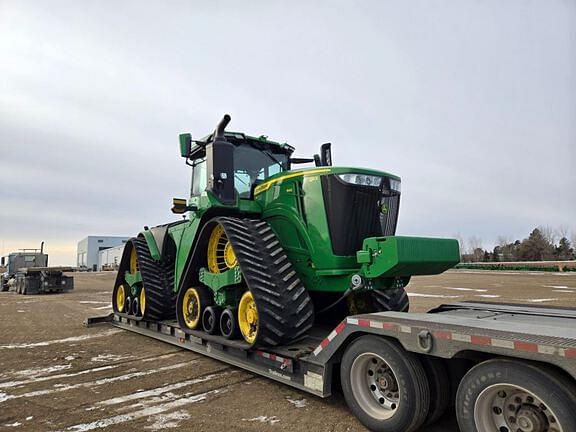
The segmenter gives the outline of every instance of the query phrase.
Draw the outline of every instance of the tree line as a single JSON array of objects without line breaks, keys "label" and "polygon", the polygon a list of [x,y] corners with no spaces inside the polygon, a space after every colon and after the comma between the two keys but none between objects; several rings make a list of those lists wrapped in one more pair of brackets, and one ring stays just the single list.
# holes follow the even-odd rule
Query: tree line
[{"label": "tree line", "polygon": [[462,262],[506,262],[529,261],[567,261],[576,259],[576,253],[574,248],[576,241],[576,234],[572,234],[572,242],[568,237],[567,229],[554,230],[548,227],[537,227],[530,233],[528,237],[522,240],[511,240],[503,236],[499,237],[496,246],[491,250],[485,250],[482,246],[482,240],[476,237],[470,237],[466,242],[459,238],[461,248],[461,258]]}]

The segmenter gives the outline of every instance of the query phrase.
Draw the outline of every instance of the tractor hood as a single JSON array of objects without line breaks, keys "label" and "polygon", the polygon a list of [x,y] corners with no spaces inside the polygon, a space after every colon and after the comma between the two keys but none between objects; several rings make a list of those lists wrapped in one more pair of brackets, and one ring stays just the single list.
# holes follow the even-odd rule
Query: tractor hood
[{"label": "tractor hood", "polygon": [[347,167],[314,167],[304,169],[285,171],[277,174],[269,178],[255,188],[254,194],[257,195],[267,190],[274,185],[278,185],[287,180],[299,177],[335,175],[341,180],[346,183],[378,188],[382,186],[400,192],[400,177],[386,172],[371,169]]}]

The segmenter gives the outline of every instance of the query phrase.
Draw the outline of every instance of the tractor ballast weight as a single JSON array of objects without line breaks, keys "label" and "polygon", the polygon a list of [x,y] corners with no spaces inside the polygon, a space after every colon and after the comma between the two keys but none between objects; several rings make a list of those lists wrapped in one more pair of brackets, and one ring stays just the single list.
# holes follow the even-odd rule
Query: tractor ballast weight
[{"label": "tractor ballast weight", "polygon": [[[203,331],[220,334],[228,339],[242,338],[249,346],[276,345],[288,343],[306,334],[315,321],[335,322],[352,312],[407,311],[409,302],[404,288],[412,275],[438,274],[454,266],[460,260],[457,240],[395,236],[400,196],[400,177],[376,170],[332,166],[331,144],[323,144],[315,158],[292,158],[294,147],[272,141],[265,136],[255,137],[225,130],[231,118],[226,114],[212,135],[194,141],[189,134],[180,135],[180,153],[193,170],[190,199],[174,199],[172,211],[178,214],[189,213],[189,219],[145,230],[127,243],[113,292],[114,312],[136,319],[155,320],[175,317],[184,331],[191,334]],[[292,165],[312,162],[317,166],[304,169],[292,169]]]}]

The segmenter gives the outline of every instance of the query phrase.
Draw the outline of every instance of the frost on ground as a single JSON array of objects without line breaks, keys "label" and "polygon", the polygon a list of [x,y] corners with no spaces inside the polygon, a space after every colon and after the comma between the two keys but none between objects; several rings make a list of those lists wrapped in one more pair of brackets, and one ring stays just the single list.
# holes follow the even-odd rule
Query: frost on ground
[{"label": "frost on ground", "polygon": [[297,408],[303,408],[307,406],[308,404],[307,400],[305,399],[293,399],[287,398],[287,400]]},{"label": "frost on ground", "polygon": [[275,416],[267,417],[269,416],[259,416],[254,418],[249,419],[243,418],[242,421],[253,422],[267,423],[268,424],[273,425],[281,421],[280,420],[279,418]]},{"label": "frost on ground", "polygon": [[453,295],[446,295],[430,294],[418,293],[408,292],[408,296],[411,297],[435,298],[460,298],[463,296]]},{"label": "frost on ground", "polygon": [[131,359],[135,356],[129,355],[123,355],[125,356],[114,354],[99,354],[98,356],[94,357],[91,358],[91,362],[116,362],[118,361]]},{"label": "frost on ground", "polygon": [[74,342],[78,342],[83,341],[89,339],[105,337],[113,335],[122,332],[122,330],[116,329],[110,329],[102,332],[71,337],[62,339],[45,341],[32,343],[19,343],[7,345],[0,345],[0,349],[24,349],[40,347],[45,347],[54,344],[60,344]]},{"label": "frost on ground", "polygon": [[484,289],[475,289],[471,288],[455,287],[444,287],[445,289],[452,290],[460,291],[479,292],[485,292],[488,290]]},{"label": "frost on ground", "polygon": [[160,414],[152,416],[148,419],[148,422],[153,424],[144,427],[145,429],[158,430],[165,429],[174,428],[178,427],[181,421],[189,419],[190,415],[184,411],[177,411],[172,413],[164,414]]},{"label": "frost on ground", "polygon": [[44,368],[34,368],[22,370],[15,371],[12,373],[16,376],[20,376],[22,377],[33,378],[48,375],[52,373],[69,369],[73,366],[70,364],[66,364],[64,365],[56,365]]},{"label": "frost on ground", "polygon": [[547,302],[556,301],[559,299],[557,298],[542,298],[540,299],[529,299],[526,301],[533,303],[542,303]]}]

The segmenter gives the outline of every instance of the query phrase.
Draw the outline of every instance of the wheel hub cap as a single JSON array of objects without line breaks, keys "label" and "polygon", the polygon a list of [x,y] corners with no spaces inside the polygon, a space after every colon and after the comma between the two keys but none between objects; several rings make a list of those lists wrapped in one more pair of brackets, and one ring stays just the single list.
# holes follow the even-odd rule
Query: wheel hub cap
[{"label": "wheel hub cap", "polygon": [[478,396],[474,408],[474,420],[478,430],[491,430],[513,432],[565,432],[562,426],[557,422],[556,417],[550,408],[537,396],[531,392],[519,387],[507,384],[497,384],[487,388]]}]

